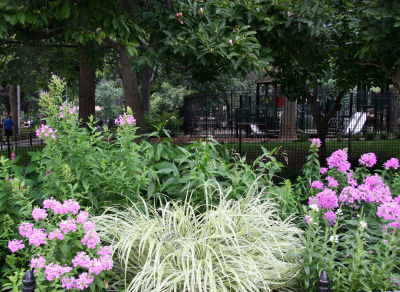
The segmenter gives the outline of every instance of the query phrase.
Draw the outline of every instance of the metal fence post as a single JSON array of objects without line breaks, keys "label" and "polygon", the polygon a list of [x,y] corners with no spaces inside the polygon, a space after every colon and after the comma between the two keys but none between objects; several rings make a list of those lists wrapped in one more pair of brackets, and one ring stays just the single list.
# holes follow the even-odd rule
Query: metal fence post
[{"label": "metal fence post", "polygon": [[10,137],[7,133],[7,144],[8,156],[10,160],[11,158],[11,148],[10,141]]},{"label": "metal fence post", "polygon": [[330,291],[329,286],[329,281],[327,272],[324,269],[321,273],[319,281],[319,292],[328,292]]},{"label": "metal fence post", "polygon": [[348,139],[348,156],[350,159],[351,153],[351,130],[352,126],[350,124],[352,117],[353,99],[353,92],[350,92],[350,101],[349,118],[349,125],[348,130],[349,128]]},{"label": "metal fence post", "polygon": [[27,270],[24,277],[22,281],[23,283],[22,291],[25,292],[34,292],[35,288],[35,279],[33,274],[31,270]]}]

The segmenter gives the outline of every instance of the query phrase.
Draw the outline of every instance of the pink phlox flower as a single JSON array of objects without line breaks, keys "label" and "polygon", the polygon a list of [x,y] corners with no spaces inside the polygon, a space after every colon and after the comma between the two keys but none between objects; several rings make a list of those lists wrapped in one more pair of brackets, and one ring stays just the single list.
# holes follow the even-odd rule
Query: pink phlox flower
[{"label": "pink phlox flower", "polygon": [[77,279],[75,277],[71,277],[65,276],[62,279],[62,287],[67,290],[71,290],[77,288]]},{"label": "pink phlox flower", "polygon": [[331,210],[330,210],[323,215],[323,219],[326,219],[329,223],[329,225],[334,225],[337,219],[337,215]]},{"label": "pink phlox flower", "polygon": [[89,216],[89,213],[85,211],[80,211],[80,212],[76,219],[77,222],[83,224],[85,223]]},{"label": "pink phlox flower", "polygon": [[328,169],[329,168],[323,167],[320,169],[320,174],[322,174],[322,175],[326,173],[327,173]]},{"label": "pink phlox flower", "polygon": [[311,187],[314,188],[319,189],[323,189],[323,183],[319,181],[314,181],[311,183]]},{"label": "pink phlox flower", "polygon": [[47,214],[46,210],[41,208],[35,207],[33,211],[32,210],[32,215],[33,219],[37,222],[41,219],[42,219],[46,218],[48,214]]},{"label": "pink phlox flower", "polygon": [[321,145],[321,140],[319,138],[315,138],[311,140],[311,146],[319,148]]},{"label": "pink phlox flower", "polygon": [[399,160],[396,158],[392,158],[390,159],[384,163],[384,165],[387,170],[391,168],[391,167],[395,169],[396,171],[399,167]]},{"label": "pink phlox flower", "polygon": [[87,246],[89,248],[95,248],[98,243],[100,243],[100,239],[98,236],[97,232],[93,229],[87,231],[85,235],[81,241],[82,244]]},{"label": "pink phlox flower", "polygon": [[89,267],[91,263],[91,259],[90,257],[86,252],[82,251],[83,252],[78,252],[74,258],[72,260],[73,266],[75,267],[79,266],[84,268],[88,268]]},{"label": "pink phlox flower", "polygon": [[350,168],[350,163],[346,160],[348,160],[348,156],[346,151],[344,149],[340,149],[334,152],[333,152],[331,156],[327,158],[327,161],[329,169],[336,168],[337,168],[338,172],[347,172]]},{"label": "pink phlox flower", "polygon": [[92,221],[86,221],[85,223],[84,221],[83,228],[87,231],[88,231],[92,229],[95,229],[95,223]]},{"label": "pink phlox flower", "polygon": [[329,187],[331,187],[335,188],[339,186],[338,182],[336,181],[337,180],[329,176],[327,176],[328,184]]},{"label": "pink phlox flower", "polygon": [[77,289],[82,290],[87,289],[92,282],[93,282],[94,278],[95,277],[87,273],[83,273],[79,275],[79,277],[76,282],[77,286],[76,287]]},{"label": "pink phlox flower", "polygon": [[122,115],[118,115],[120,116],[116,119],[115,120],[115,124],[120,126],[124,126],[126,124],[130,125],[134,125],[136,124],[136,120],[133,115],[128,115],[125,113]]},{"label": "pink phlox flower", "polygon": [[46,265],[46,259],[39,254],[37,254],[37,258],[33,257],[30,262],[30,267],[33,268],[44,268]]},{"label": "pink phlox flower", "polygon": [[373,153],[367,153],[365,154],[364,154],[360,157],[359,162],[364,165],[368,167],[371,167],[376,164],[377,160],[376,155]]},{"label": "pink phlox flower", "polygon": [[54,138],[55,140],[55,136],[54,135],[57,131],[52,129],[51,127],[43,124],[41,124],[41,127],[36,130],[36,136],[39,138],[48,137],[49,135],[54,136],[53,140]]},{"label": "pink phlox flower", "polygon": [[305,215],[305,220],[309,225],[312,221],[312,217],[309,215]]},{"label": "pink phlox flower", "polygon": [[12,253],[13,253],[19,250],[24,248],[25,246],[22,241],[22,240],[13,239],[12,241],[8,241],[8,247]]},{"label": "pink phlox flower", "polygon": [[15,156],[17,155],[13,152],[13,154],[12,152],[10,156],[12,157],[10,157],[11,161],[15,161]]},{"label": "pink phlox flower", "polygon": [[49,209],[53,210],[54,214],[64,214],[68,213],[64,211],[64,205],[59,202],[52,197],[49,199],[47,199],[43,201],[43,205],[45,209]]},{"label": "pink phlox flower", "polygon": [[103,271],[107,270],[111,270],[113,266],[113,261],[110,255],[104,255],[106,256],[101,256],[101,257],[97,259],[93,259],[90,263],[90,264],[88,268],[89,274],[99,274]]},{"label": "pink phlox flower", "polygon": [[19,234],[23,237],[28,237],[32,234],[34,226],[35,225],[31,223],[27,223],[23,222],[19,227]]},{"label": "pink phlox flower", "polygon": [[348,204],[353,204],[356,202],[361,203],[362,199],[362,191],[361,193],[358,189],[351,186],[346,186],[348,187],[343,188],[339,196],[339,201]]},{"label": "pink phlox flower", "polygon": [[353,178],[353,174],[352,172],[348,172],[346,173],[347,179],[347,181],[350,186],[355,187],[358,185],[357,181]]},{"label": "pink phlox flower", "polygon": [[63,112],[62,114],[61,112],[59,115],[60,118],[63,118],[64,116]]},{"label": "pink phlox flower", "polygon": [[70,212],[75,215],[79,212],[80,208],[80,207],[79,203],[70,199],[68,200],[63,202],[63,204],[64,212],[66,213]]},{"label": "pink phlox flower", "polygon": [[30,245],[34,245],[37,247],[41,245],[45,245],[47,242],[47,234],[46,234],[44,229],[39,229],[33,228],[33,230],[29,237],[29,243]]},{"label": "pink phlox flower", "polygon": [[63,240],[64,238],[64,236],[60,229],[55,229],[54,231],[49,233],[48,238],[51,240],[55,238],[60,239],[58,240]]},{"label": "pink phlox flower", "polygon": [[69,217],[68,218],[68,219],[60,222],[59,229],[65,234],[69,233],[70,232],[75,232],[76,230],[76,225],[75,220]]},{"label": "pink phlox flower", "polygon": [[374,202],[377,203],[383,203],[392,201],[392,197],[391,195],[390,188],[384,184],[381,177],[377,174],[373,175],[375,176],[368,176],[364,179],[363,184],[359,185],[359,190],[363,192],[363,200],[368,203]]},{"label": "pink phlox flower", "polygon": [[318,207],[324,209],[333,209],[338,207],[339,206],[337,197],[336,192],[328,188],[325,188],[324,190],[316,195],[316,202]]},{"label": "pink phlox flower", "polygon": [[397,202],[388,202],[380,205],[377,209],[377,213],[378,217],[384,218],[385,220],[390,221],[400,221],[400,204]]},{"label": "pink phlox flower", "polygon": [[49,281],[53,281],[55,277],[57,279],[64,274],[65,274],[71,271],[72,269],[72,268],[65,265],[64,267],[57,264],[51,263],[47,265],[46,266],[44,272],[46,275],[46,279]]}]

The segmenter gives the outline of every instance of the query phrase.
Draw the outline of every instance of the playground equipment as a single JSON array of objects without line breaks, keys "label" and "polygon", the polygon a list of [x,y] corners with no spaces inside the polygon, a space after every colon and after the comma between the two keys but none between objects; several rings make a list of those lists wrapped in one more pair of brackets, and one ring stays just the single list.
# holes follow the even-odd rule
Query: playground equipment
[{"label": "playground equipment", "polygon": [[350,119],[348,124],[344,132],[344,134],[357,134],[361,132],[367,120],[368,114],[368,112],[355,112]]}]

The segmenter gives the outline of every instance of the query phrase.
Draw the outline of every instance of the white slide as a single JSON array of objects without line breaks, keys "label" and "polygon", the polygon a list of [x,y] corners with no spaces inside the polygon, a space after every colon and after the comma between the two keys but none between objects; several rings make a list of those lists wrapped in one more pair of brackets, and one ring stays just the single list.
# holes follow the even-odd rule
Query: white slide
[{"label": "white slide", "polygon": [[264,133],[260,131],[259,127],[255,124],[250,124],[250,127],[253,133],[257,135],[261,135]]},{"label": "white slide", "polygon": [[368,113],[366,112],[355,112],[350,119],[350,121],[346,128],[344,133],[347,134],[355,134],[360,133],[367,119]]}]

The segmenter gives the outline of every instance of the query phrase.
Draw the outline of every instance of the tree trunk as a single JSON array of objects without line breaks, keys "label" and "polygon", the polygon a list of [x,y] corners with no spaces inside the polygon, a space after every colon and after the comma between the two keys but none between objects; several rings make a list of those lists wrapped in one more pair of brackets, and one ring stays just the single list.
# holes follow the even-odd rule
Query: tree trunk
[{"label": "tree trunk", "polygon": [[84,53],[84,49],[81,48],[79,58],[80,67],[79,86],[79,118],[82,120],[83,124],[87,123],[89,120],[89,116],[92,115],[95,117],[95,68],[89,64],[85,58]]},{"label": "tree trunk", "polygon": [[400,94],[400,80],[393,80],[393,84],[394,86],[397,90],[397,94],[391,93],[390,102],[390,132],[393,133],[395,132],[398,126],[398,94]]},{"label": "tree trunk", "polygon": [[11,85],[9,85],[9,96],[10,112],[12,119],[14,123],[14,134],[17,134],[18,132],[18,128],[21,126],[19,125],[18,124],[18,115],[17,96],[17,86]]},{"label": "tree trunk", "polygon": [[146,65],[143,70],[141,74],[141,98],[144,112],[146,113],[150,111],[150,89],[153,69],[150,66]]},{"label": "tree trunk", "polygon": [[297,101],[289,101],[287,97],[283,97],[283,115],[280,130],[280,138],[291,139],[297,139],[296,125]]},{"label": "tree trunk", "polygon": [[144,112],[142,103],[140,99],[138,83],[137,76],[136,72],[132,72],[130,64],[134,57],[129,57],[125,46],[121,45],[118,51],[119,52],[121,67],[121,77],[123,85],[124,91],[124,95],[126,103],[132,110],[136,119],[136,125],[139,127],[138,134],[145,133],[147,129],[144,122]]}]

